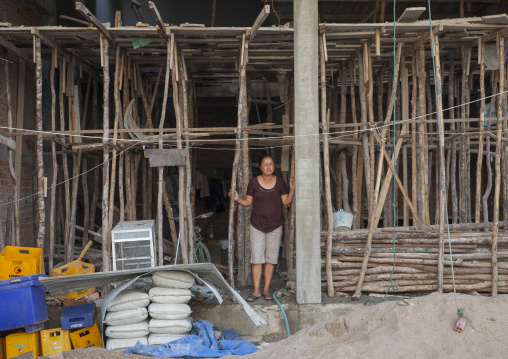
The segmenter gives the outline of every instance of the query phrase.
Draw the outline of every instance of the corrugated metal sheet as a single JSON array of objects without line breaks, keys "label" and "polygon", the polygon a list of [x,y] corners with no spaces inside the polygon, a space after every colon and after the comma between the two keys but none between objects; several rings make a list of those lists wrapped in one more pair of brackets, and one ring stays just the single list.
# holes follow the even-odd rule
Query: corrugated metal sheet
[{"label": "corrugated metal sheet", "polygon": [[[132,270],[112,271],[60,277],[43,277],[39,279],[51,295],[63,294],[91,287],[99,287],[108,284],[118,283],[127,281],[139,276],[161,271],[187,271],[192,273],[197,277],[203,280],[207,284],[231,294],[237,300],[241,303],[244,309],[256,325],[266,324],[241,296],[229,286],[215,266],[210,263],[201,263],[197,264],[188,264],[172,265]],[[222,298],[217,294],[217,299],[222,303]]]}]

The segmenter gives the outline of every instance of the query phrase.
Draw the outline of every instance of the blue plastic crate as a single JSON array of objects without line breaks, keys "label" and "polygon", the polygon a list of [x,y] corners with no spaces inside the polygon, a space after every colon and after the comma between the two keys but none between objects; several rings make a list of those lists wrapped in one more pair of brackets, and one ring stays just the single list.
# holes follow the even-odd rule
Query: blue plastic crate
[{"label": "blue plastic crate", "polygon": [[32,332],[43,328],[43,322],[48,321],[48,315],[46,303],[44,286],[37,279],[45,274],[37,274],[0,281],[0,331],[25,327],[27,333]]},{"label": "blue plastic crate", "polygon": [[91,303],[87,304],[77,305],[66,307],[61,316],[61,328],[64,330],[84,328],[93,326],[95,322],[96,314],[96,308],[95,303]]}]

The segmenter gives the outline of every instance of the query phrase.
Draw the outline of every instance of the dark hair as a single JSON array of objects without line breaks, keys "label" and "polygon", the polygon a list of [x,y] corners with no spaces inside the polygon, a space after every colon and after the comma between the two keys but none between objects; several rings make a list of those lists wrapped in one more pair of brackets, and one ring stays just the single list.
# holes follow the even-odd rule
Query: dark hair
[{"label": "dark hair", "polygon": [[265,155],[260,156],[259,161],[259,167],[261,167],[262,163],[262,162],[264,159],[269,157],[269,159],[270,157],[275,164],[274,158],[271,155],[267,154],[263,154]]}]

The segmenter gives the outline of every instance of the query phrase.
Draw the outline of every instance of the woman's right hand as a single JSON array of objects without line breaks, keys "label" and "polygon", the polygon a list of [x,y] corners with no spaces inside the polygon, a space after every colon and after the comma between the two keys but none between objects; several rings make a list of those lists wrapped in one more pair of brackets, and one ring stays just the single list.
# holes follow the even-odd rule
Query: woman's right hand
[{"label": "woman's right hand", "polygon": [[235,191],[231,189],[230,189],[229,193],[229,197],[233,197],[235,201],[237,201],[239,197],[237,191]]}]

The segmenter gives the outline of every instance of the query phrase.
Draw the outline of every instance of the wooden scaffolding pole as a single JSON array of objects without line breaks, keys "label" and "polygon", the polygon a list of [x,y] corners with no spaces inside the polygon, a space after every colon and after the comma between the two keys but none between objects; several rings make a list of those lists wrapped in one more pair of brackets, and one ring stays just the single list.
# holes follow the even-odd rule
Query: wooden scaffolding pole
[{"label": "wooden scaffolding pole", "polygon": [[[157,168],[158,174],[158,185],[157,208],[157,221],[158,227],[157,231],[158,239],[158,262],[159,266],[163,266],[163,193],[165,193],[167,199],[167,194],[165,191],[165,184],[163,176],[164,168],[161,166]],[[159,123],[159,149],[163,149],[163,134],[162,130],[164,127],[169,89],[169,81],[171,61],[172,54],[171,39],[168,37],[166,41],[167,54],[166,59],[166,70],[164,84],[164,92],[163,99],[160,122]],[[173,242],[175,246],[175,254],[176,252],[176,231],[173,235],[174,225],[173,221],[172,232]],[[168,199],[168,212],[172,217],[173,213]],[[171,217],[169,217],[170,224],[172,224]]]},{"label": "wooden scaffolding pole", "polygon": [[503,127],[502,118],[504,102],[503,97],[505,76],[504,37],[497,37],[497,42],[499,62],[499,93],[497,97],[497,105],[496,109],[497,121],[496,142],[495,163],[495,182],[493,218],[494,226],[492,236],[492,247],[491,251],[492,259],[492,286],[491,293],[494,297],[498,292],[498,246],[499,224],[499,212],[501,181],[501,156]]},{"label": "wooden scaffolding pole", "polygon": [[41,41],[39,37],[34,37],[36,72],[36,128],[38,132],[37,136],[36,145],[37,171],[37,198],[38,220],[38,226],[36,242],[36,247],[40,248],[44,248],[45,226],[45,214],[44,191],[44,180],[43,157],[43,143],[42,138],[43,122],[42,99],[42,83],[43,79],[42,74],[42,66]]},{"label": "wooden scaffolding pole", "polygon": [[323,139],[323,161],[325,195],[326,199],[327,223],[326,257],[326,271],[328,290],[328,296],[334,296],[334,290],[331,265],[332,247],[333,225],[333,216],[331,192],[330,175],[329,130],[329,108],[327,112],[326,79],[325,56],[325,47],[326,45],[323,40],[323,36],[319,36],[319,45],[320,77],[321,106],[322,141]]},{"label": "wooden scaffolding pole", "polygon": [[[237,124],[236,140],[235,147],[235,153],[232,172],[231,188],[232,192],[236,191],[238,171],[240,156],[241,140],[243,119],[247,110],[247,67],[248,45],[244,34],[242,42],[241,54],[239,70],[239,94],[238,101]],[[228,232],[228,278],[231,286],[235,289],[234,280],[234,273],[233,269],[234,263],[234,216],[236,204],[233,196],[231,196],[230,201]]]},{"label": "wooden scaffolding pole", "polygon": [[[187,227],[189,251],[189,263],[195,263],[194,248],[194,224],[191,194],[192,190],[192,172],[190,146],[188,131],[184,137],[186,150],[185,161],[185,194],[185,210],[187,221]],[[183,56],[183,52],[180,52],[179,61],[178,65],[180,70],[180,83],[182,91],[183,125],[184,128],[189,128],[189,100],[188,87],[189,83],[187,75],[185,60]]]},{"label": "wooden scaffolding pole", "polygon": [[[108,215],[109,219],[108,226],[108,231],[111,232],[113,223],[114,199],[115,195],[117,164],[117,148],[116,143],[118,135],[118,127],[122,120],[122,112],[120,96],[120,77],[122,72],[123,62],[123,55],[121,58],[120,49],[120,45],[116,45],[115,58],[115,67],[113,93],[115,108],[115,113],[113,131],[113,145],[111,163],[111,176],[110,180],[109,203]],[[118,176],[122,176],[121,172]]]},{"label": "wooden scaffolding pole", "polygon": [[103,62],[103,146],[103,182],[102,205],[102,260],[103,262],[102,271],[106,272],[111,270],[110,261],[111,261],[110,252],[109,211],[108,203],[109,199],[109,89],[110,85],[109,62],[108,50],[109,46],[107,39],[101,36],[102,50],[101,54]]},{"label": "wooden scaffolding pole", "polygon": [[437,289],[439,293],[443,293],[443,286],[444,282],[443,278],[444,268],[443,258],[444,252],[444,229],[448,219],[445,215],[445,207],[446,203],[445,190],[445,157],[444,126],[443,117],[442,94],[441,64],[440,57],[439,36],[436,34],[433,41],[434,47],[434,57],[435,69],[434,67],[435,75],[436,107],[437,111],[438,126],[439,132],[439,145],[440,151],[437,156],[437,162],[439,165],[439,237],[438,264],[438,268]]},{"label": "wooden scaffolding pole", "polygon": [[[56,210],[56,197],[58,173],[58,165],[56,151],[56,143],[53,139],[51,143],[51,147],[53,167],[51,190],[50,218],[49,249],[49,257],[48,262],[50,274],[53,269],[53,259],[55,248],[55,232]],[[56,131],[56,102],[55,79],[55,65],[58,61],[56,52],[52,52],[52,63],[50,73],[51,104],[51,131]]]},{"label": "wooden scaffolding pole", "polygon": [[[11,234],[14,239],[10,242],[20,246],[20,241],[19,226],[20,222],[19,213],[19,198],[18,183],[20,180],[16,174],[13,160],[16,153],[12,148],[12,147],[16,148],[13,141],[10,139],[11,146],[8,146],[8,161],[9,171],[12,183],[13,191],[13,199],[12,204],[14,208],[14,212],[12,224],[7,222],[7,226],[11,226],[13,230]],[[7,100],[7,107],[8,129],[9,135],[12,135],[13,120],[12,109],[12,103],[9,76],[9,68],[8,51],[5,49],[3,50],[4,66],[5,89]]]},{"label": "wooden scaffolding pole", "polygon": [[[481,38],[479,41],[479,47],[480,77],[480,93],[481,101],[479,117],[480,138],[479,139],[476,173],[476,186],[475,209],[475,222],[480,224],[481,218],[481,202],[482,172],[483,157],[484,148],[483,144],[484,138],[484,132],[485,102],[485,46],[482,46]],[[487,166],[491,166],[489,162],[487,162]]]},{"label": "wooden scaffolding pole", "polygon": [[[182,134],[183,120],[180,107],[178,83],[180,75],[178,69],[177,50],[176,43],[174,39],[174,35],[172,32],[171,37],[171,45],[172,47],[170,69],[171,69],[173,93],[173,100],[177,129],[177,148],[182,150]],[[185,166],[178,166],[179,180],[179,191],[178,195],[179,211],[179,220],[180,244],[183,263],[188,265],[189,261],[189,238],[192,238],[187,236],[185,222],[185,198],[184,194],[185,178]],[[192,236],[192,232],[188,235]]]}]

